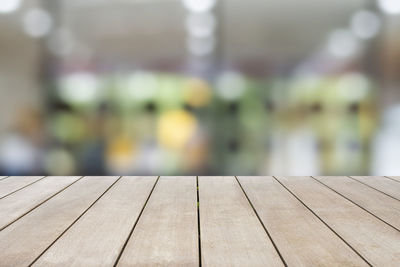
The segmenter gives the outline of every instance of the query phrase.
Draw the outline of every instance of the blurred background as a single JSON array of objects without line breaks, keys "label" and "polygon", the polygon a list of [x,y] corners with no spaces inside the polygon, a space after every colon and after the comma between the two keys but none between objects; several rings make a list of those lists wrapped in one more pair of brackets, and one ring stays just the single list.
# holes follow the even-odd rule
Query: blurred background
[{"label": "blurred background", "polygon": [[400,168],[400,0],[245,0],[0,0],[0,175],[285,175],[399,175]]}]

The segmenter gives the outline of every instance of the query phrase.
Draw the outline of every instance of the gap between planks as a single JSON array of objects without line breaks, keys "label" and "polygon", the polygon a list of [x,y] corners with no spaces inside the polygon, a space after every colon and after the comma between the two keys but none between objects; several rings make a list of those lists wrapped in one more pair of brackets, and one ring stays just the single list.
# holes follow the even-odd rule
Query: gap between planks
[{"label": "gap between planks", "polygon": [[391,180],[396,182],[400,182],[400,176],[382,176],[384,177]]},{"label": "gap between planks", "polygon": [[119,253],[117,258],[113,266],[117,266],[126,247],[134,231],[147,204],[158,182],[160,178],[160,176],[158,176],[147,198],[136,220],[132,228],[129,233],[128,237],[127,237],[121,250]]},{"label": "gap between planks", "polygon": [[[400,202],[400,185],[392,180],[388,179],[381,179],[381,181],[378,180],[376,176],[375,177],[371,176],[348,176],[349,178],[354,180],[371,188],[396,200]],[[380,185],[376,182],[378,182],[385,183]],[[371,182],[370,179],[376,179]],[[394,187],[397,189],[393,190],[393,188]],[[366,181],[361,181],[364,179]],[[382,178],[381,175],[380,178]]]},{"label": "gap between planks", "polygon": [[280,251],[277,246],[268,230],[263,222],[260,217],[252,202],[251,201],[248,196],[241,184],[236,175],[235,178],[241,189],[246,198],[255,214],[266,233],[271,242],[283,263],[286,267],[288,266]]},{"label": "gap between planks", "polygon": [[1,261],[4,266],[28,266],[41,253],[88,207],[119,177],[85,177],[61,193],[31,212],[2,231],[0,233],[0,257]]},{"label": "gap between planks", "polygon": [[[317,178],[313,176],[310,177],[321,184],[339,195],[350,202],[355,205],[361,209],[365,211],[379,220],[384,223],[396,230],[400,232],[400,229],[395,226],[382,218],[381,217],[383,216],[378,216],[378,215],[371,211],[366,207],[364,207],[355,201],[336,190],[324,182]],[[347,176],[342,176],[345,177],[346,179],[350,178]],[[360,183],[361,186],[366,186],[362,183]],[[387,197],[387,195],[383,194],[381,195]],[[377,193],[380,194],[382,193],[378,191]],[[389,200],[392,200],[392,198],[389,198]],[[395,199],[394,202],[396,202]],[[369,188],[371,187],[366,187]]]},{"label": "gap between planks", "polygon": [[352,250],[367,264],[372,267],[372,264],[364,257],[351,245],[336,231],[326,222],[319,216],[318,216],[316,212],[313,211],[311,207],[310,207],[304,202],[293,192],[278,179],[274,176],[271,176],[294,197],[306,208],[317,218],[328,228]]},{"label": "gap between planks", "polygon": [[[4,230],[6,228],[13,223],[22,218],[40,206],[44,203],[45,203],[68,188],[83,178],[84,176],[80,177],[77,178],[77,179],[61,188],[62,189],[57,189],[55,193],[50,193],[50,196],[49,196],[43,200],[39,200],[39,203],[30,208],[26,211],[21,212],[21,214],[17,215],[9,221],[0,227],[0,231]],[[5,198],[6,201],[10,199],[11,198]],[[22,191],[17,192],[20,193],[24,191]],[[46,180],[42,180],[40,181],[44,181]],[[24,189],[28,189],[30,188],[26,188]],[[15,196],[17,195],[12,195]]]},{"label": "gap between planks", "polygon": [[196,188],[196,176],[184,177],[175,176],[169,177],[161,176],[134,230],[118,263],[118,266],[139,266],[144,264],[150,266],[168,265],[181,266],[199,266],[198,243],[197,209]]},{"label": "gap between planks", "polygon": [[[0,197],[0,200],[17,192],[35,183],[40,181],[41,180],[46,178],[48,176],[42,176],[32,177],[26,176],[28,177],[16,177],[16,179],[29,178],[27,179],[31,178],[34,180],[25,184],[17,185],[16,187],[12,189],[7,193]],[[9,182],[9,178],[6,182],[6,183]],[[2,180],[4,179],[0,179],[0,183]]]},{"label": "gap between planks", "polygon": [[201,244],[201,235],[200,218],[200,204],[199,191],[199,187],[198,176],[196,176],[196,187],[197,209],[197,218],[198,236],[198,246],[199,262],[199,266],[201,267],[202,265],[202,261]]},{"label": "gap between planks", "polygon": [[395,263],[400,261],[400,246],[398,242],[400,237],[400,232],[383,223],[375,217],[365,211],[319,183],[309,176],[304,176],[297,179],[291,179],[291,177],[279,177],[279,181],[296,194],[305,203],[313,209],[318,216],[322,218],[328,224],[339,234],[372,265],[385,266],[397,266]]},{"label": "gap between planks", "polygon": [[95,201],[86,209],[60,234],[52,243],[48,245],[46,249],[41,252],[32,262],[29,266],[30,267],[31,266],[45,253],[65,234],[73,225],[93,207],[101,198],[103,196],[123,177],[121,176],[120,176],[102,193],[101,193],[99,197],[95,199]]},{"label": "gap between planks", "polygon": [[202,251],[202,264],[214,266],[229,266],[234,265],[241,266],[286,266],[262,225],[256,214],[250,204],[238,182],[234,176],[218,177],[207,177],[201,176],[199,179],[199,193],[201,222],[200,220]]},{"label": "gap between planks", "polygon": [[[96,202],[60,237],[58,241],[48,248],[48,250],[40,257],[36,261],[33,266],[64,265],[68,266],[72,265],[77,266],[92,266],[96,260],[96,266],[112,266],[116,260],[133,225],[137,219],[140,211],[143,209],[144,204],[156,182],[156,176],[151,177],[137,176],[123,176],[118,179]],[[79,246],[73,246],[73,244],[79,244]]]}]

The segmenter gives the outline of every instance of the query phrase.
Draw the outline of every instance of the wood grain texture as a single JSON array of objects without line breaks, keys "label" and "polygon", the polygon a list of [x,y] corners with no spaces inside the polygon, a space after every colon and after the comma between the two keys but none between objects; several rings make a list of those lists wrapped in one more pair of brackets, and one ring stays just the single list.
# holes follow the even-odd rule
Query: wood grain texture
[{"label": "wood grain texture", "polygon": [[313,177],[349,199],[363,208],[367,210],[399,230],[400,228],[400,202],[377,191],[367,186],[347,177]]},{"label": "wood grain texture", "polygon": [[388,176],[389,178],[397,181],[400,182],[400,176]]},{"label": "wood grain texture", "polygon": [[265,226],[268,230],[286,262],[290,266],[369,266],[354,251],[291,194],[278,182],[272,177],[238,177],[239,181],[258,213]]},{"label": "wood grain texture", "polygon": [[123,177],[83,216],[47,251],[38,260],[33,266],[112,266],[115,262],[144,204],[151,191],[156,180],[156,177]]},{"label": "wood grain texture", "polygon": [[202,262],[203,266],[284,266],[278,254],[241,189],[239,185],[234,177],[199,177],[200,222],[201,234],[201,244]]},{"label": "wood grain texture", "polygon": [[377,266],[397,266],[400,261],[400,232],[385,224],[373,216],[310,177],[276,177],[280,181],[311,209],[371,264]]},{"label": "wood grain texture", "polygon": [[68,186],[77,181],[81,177],[75,176],[58,177],[52,176],[54,177],[47,177],[7,197],[0,200],[0,230],[1,230],[8,225],[31,210],[56,194]]},{"label": "wood grain texture", "polygon": [[14,177],[11,179],[0,180],[0,199],[3,198],[8,195],[35,182],[44,177],[42,176],[23,176],[19,177]]},{"label": "wood grain texture", "polygon": [[350,177],[370,186],[384,193],[393,197],[400,201],[400,183],[380,176],[352,176]]},{"label": "wood grain texture", "polygon": [[53,242],[104,192],[116,181],[117,177],[85,177],[60,193],[2,231],[0,233],[0,258],[1,266],[28,266]]},{"label": "wood grain texture", "polygon": [[158,182],[128,243],[120,259],[118,266],[199,266],[198,243],[197,204],[196,177],[161,177]]}]

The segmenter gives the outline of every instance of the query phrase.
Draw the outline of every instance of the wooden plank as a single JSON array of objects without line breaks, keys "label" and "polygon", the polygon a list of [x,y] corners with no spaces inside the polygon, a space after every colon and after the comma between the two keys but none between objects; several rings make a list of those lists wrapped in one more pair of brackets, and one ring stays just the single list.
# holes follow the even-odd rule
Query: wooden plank
[{"label": "wooden plank", "polygon": [[238,177],[239,181],[256,210],[264,224],[270,233],[286,262],[290,266],[368,266],[368,264],[360,257],[344,242],[291,194],[277,181],[272,177],[261,177]]},{"label": "wooden plank", "polygon": [[396,181],[400,182],[400,176],[389,176],[387,177],[393,180],[397,180]]},{"label": "wooden plank", "polygon": [[7,197],[0,200],[0,230],[4,229],[5,227],[33,209],[56,194],[64,189],[68,186],[77,181],[80,177],[76,176],[72,176],[58,177],[52,176],[54,177],[47,177]]},{"label": "wooden plank", "polygon": [[161,177],[156,186],[147,204],[119,261],[118,266],[199,266],[198,239],[197,202],[196,177]]},{"label": "wooden plank", "polygon": [[199,177],[199,199],[201,246],[202,264],[205,266],[284,266],[282,261],[279,256],[272,243],[234,177]]},{"label": "wooden plank", "polygon": [[150,193],[156,181],[156,177],[123,177],[97,202],[52,246],[32,265],[35,266],[112,266],[115,262]]},{"label": "wooden plank", "polygon": [[400,202],[369,187],[347,177],[313,177],[323,183],[352,201],[381,219],[394,227],[400,231]]},{"label": "wooden plank", "polygon": [[351,178],[363,183],[380,191],[383,193],[388,195],[400,201],[400,185],[398,182],[379,176],[351,176]]},{"label": "wooden plank", "polygon": [[43,178],[45,176],[23,176],[21,177],[14,177],[11,179],[5,179],[4,181],[0,180],[0,199],[4,198],[4,197],[13,193],[25,187],[30,185],[35,182]]},{"label": "wooden plank", "polygon": [[381,266],[397,266],[400,261],[400,232],[385,224],[375,217],[339,195],[310,177],[277,177],[285,186],[311,209],[317,215],[372,265]]},{"label": "wooden plank", "polygon": [[117,177],[85,177],[66,189],[25,216],[0,232],[0,261],[2,266],[27,266],[33,262],[51,244],[87,209],[93,204],[96,200],[104,192],[116,181]]}]

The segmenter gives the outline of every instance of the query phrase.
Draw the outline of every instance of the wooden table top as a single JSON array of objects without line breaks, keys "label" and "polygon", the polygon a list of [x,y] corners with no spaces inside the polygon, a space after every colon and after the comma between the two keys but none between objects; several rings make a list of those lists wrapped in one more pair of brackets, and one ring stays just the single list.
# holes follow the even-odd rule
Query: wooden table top
[{"label": "wooden table top", "polygon": [[400,266],[400,177],[233,177],[137,177],[0,177],[0,266],[203,266]]}]

